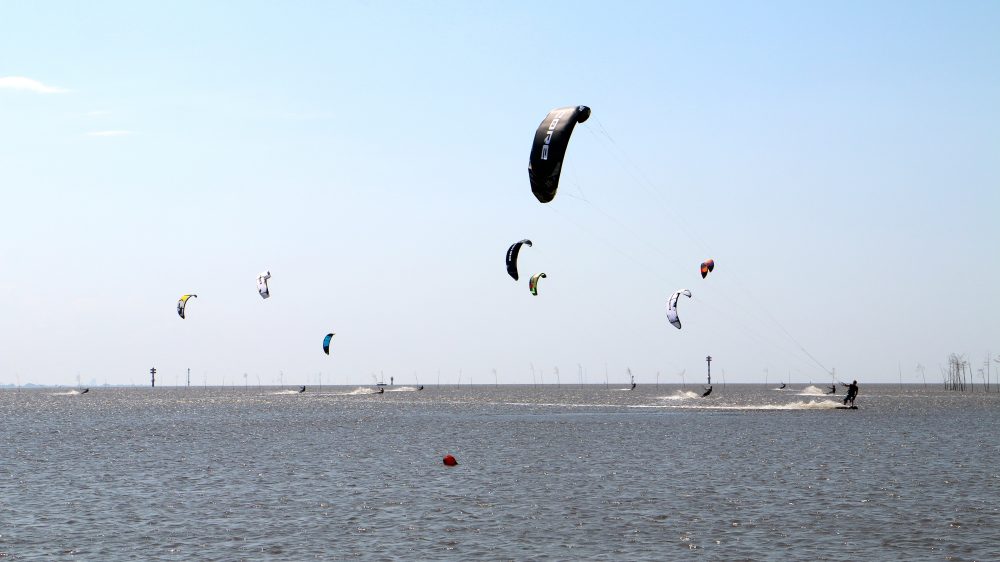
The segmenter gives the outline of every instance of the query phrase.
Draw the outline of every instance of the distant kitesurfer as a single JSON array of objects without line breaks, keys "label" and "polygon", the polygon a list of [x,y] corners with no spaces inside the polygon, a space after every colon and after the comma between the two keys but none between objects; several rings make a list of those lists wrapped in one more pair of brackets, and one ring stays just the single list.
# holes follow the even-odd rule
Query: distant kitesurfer
[{"label": "distant kitesurfer", "polygon": [[301,393],[305,392],[306,388],[303,384],[298,392]]},{"label": "distant kitesurfer", "polygon": [[846,406],[850,401],[850,406],[854,408],[854,402],[859,390],[856,379],[848,387],[847,393],[843,402]]},{"label": "distant kitesurfer", "polygon": [[826,393],[829,394],[835,395],[836,393],[836,385],[835,384],[830,386],[830,391]]},{"label": "distant kitesurfer", "polygon": [[785,383],[781,383],[781,386],[778,388],[782,389],[786,388],[786,384]]},{"label": "distant kitesurfer", "polygon": [[422,385],[420,385],[417,390],[420,391],[418,390],[423,390],[424,388],[424,386]]},{"label": "distant kitesurfer", "polygon": [[706,397],[710,395],[713,389],[713,387],[711,386],[709,386],[702,395],[702,397]]},{"label": "distant kitesurfer", "polygon": [[89,388],[84,388],[80,393],[81,395],[86,393],[89,392]]},{"label": "distant kitesurfer", "polygon": [[378,393],[380,394],[384,394],[385,390],[383,387],[380,387]]},{"label": "distant kitesurfer", "polygon": [[636,388],[637,384],[638,383],[632,382],[630,390],[634,390]]}]

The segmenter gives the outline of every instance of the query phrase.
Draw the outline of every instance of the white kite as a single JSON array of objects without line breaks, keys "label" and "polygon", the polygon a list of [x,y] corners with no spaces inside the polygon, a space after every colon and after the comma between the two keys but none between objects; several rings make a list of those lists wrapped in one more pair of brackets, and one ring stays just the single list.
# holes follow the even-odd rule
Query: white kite
[{"label": "white kite", "polygon": [[667,315],[668,319],[672,325],[681,330],[681,324],[676,309],[679,296],[683,294],[690,298],[692,295],[690,291],[686,289],[682,289],[673,293],[668,302]]},{"label": "white kite", "polygon": [[265,271],[258,275],[257,280],[258,290],[261,297],[265,299],[269,298],[269,289],[267,284],[267,280],[270,279],[271,275],[269,271]]}]

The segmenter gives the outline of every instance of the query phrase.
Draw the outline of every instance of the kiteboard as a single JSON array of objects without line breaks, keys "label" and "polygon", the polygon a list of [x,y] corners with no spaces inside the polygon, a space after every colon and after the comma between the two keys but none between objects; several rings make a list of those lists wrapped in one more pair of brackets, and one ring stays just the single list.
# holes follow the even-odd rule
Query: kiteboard
[{"label": "kiteboard", "polygon": [[856,410],[859,408],[856,406],[837,406],[836,409],[845,409]]}]

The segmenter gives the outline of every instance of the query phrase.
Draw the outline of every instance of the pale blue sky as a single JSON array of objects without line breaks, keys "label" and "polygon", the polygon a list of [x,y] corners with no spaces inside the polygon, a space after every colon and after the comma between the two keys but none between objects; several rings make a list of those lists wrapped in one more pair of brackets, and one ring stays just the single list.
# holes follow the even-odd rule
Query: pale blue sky
[{"label": "pale blue sky", "polygon": [[[195,382],[283,381],[364,384],[380,371],[401,381],[441,382],[494,382],[531,382],[531,365],[549,381],[577,382],[580,364],[589,382],[625,381],[628,366],[641,382],[701,379],[707,353],[729,382],[803,381],[831,379],[802,349],[842,377],[878,382],[919,381],[918,361],[934,383],[949,352],[967,353],[978,369],[988,351],[1000,354],[1000,108],[1000,5],[995,2],[677,3],[483,2],[0,2],[0,285],[7,297],[0,323],[0,383],[148,382],[147,369],[156,364],[163,384],[174,384],[189,366]],[[594,116],[573,134],[557,199],[543,206],[530,195],[526,167],[533,132],[550,108],[577,104],[590,105]],[[509,244],[526,236],[536,243],[522,252],[519,284],[507,277],[502,259]],[[679,287],[695,294],[680,303],[681,331],[666,322],[665,301]],[[272,297],[265,302],[256,294],[256,273],[270,268]],[[185,292],[197,293],[185,321],[176,317],[175,300]],[[525,279],[539,270],[549,274],[532,298]],[[702,281],[697,267],[707,256],[716,258],[717,271]],[[322,355],[322,336],[337,331],[332,356]]]}]

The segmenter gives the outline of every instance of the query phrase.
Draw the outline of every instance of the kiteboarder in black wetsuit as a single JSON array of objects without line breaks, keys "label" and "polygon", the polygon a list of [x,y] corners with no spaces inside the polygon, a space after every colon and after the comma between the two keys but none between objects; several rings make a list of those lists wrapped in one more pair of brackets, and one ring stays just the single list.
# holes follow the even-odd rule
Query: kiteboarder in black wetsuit
[{"label": "kiteboarder in black wetsuit", "polygon": [[420,385],[417,390],[419,391],[424,389],[424,386],[422,385]]},{"label": "kiteboarder in black wetsuit", "polygon": [[702,394],[702,397],[706,397],[710,395],[713,389],[713,387],[711,386],[709,386],[706,391]]},{"label": "kiteboarder in black wetsuit", "polygon": [[81,395],[89,392],[89,388],[84,388],[80,393]]},{"label": "kiteboarder in black wetsuit", "polygon": [[379,390],[378,394],[384,394],[385,391],[383,387],[380,387]]},{"label": "kiteboarder in black wetsuit", "polygon": [[636,388],[637,384],[638,383],[632,382],[630,390],[634,390]]},{"label": "kiteboarder in black wetsuit", "polygon": [[835,395],[836,393],[836,385],[835,384],[830,386],[830,391],[826,393],[829,394]]},{"label": "kiteboarder in black wetsuit", "polygon": [[848,387],[847,393],[842,404],[847,405],[850,401],[850,405],[853,409],[855,399],[858,393],[858,387],[857,382],[855,379]]},{"label": "kiteboarder in black wetsuit", "polygon": [[301,393],[305,392],[306,388],[303,384],[298,392]]}]

